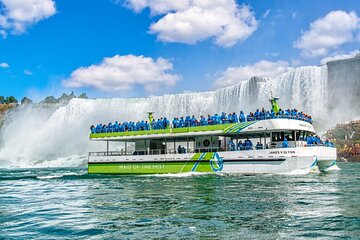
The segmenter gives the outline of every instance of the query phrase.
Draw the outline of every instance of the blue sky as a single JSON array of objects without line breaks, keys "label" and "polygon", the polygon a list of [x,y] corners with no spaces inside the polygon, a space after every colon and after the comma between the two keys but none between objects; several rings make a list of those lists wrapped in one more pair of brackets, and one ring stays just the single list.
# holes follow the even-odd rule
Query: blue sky
[{"label": "blue sky", "polygon": [[294,67],[305,65],[318,65],[328,57],[347,57],[353,55],[360,47],[360,5],[358,1],[270,1],[198,0],[117,0],[67,0],[0,0],[0,95],[12,95],[19,99],[25,96],[38,100],[50,95],[58,96],[63,92],[87,93],[91,97],[138,97],[188,91],[203,91],[231,85],[255,75],[274,77]]}]

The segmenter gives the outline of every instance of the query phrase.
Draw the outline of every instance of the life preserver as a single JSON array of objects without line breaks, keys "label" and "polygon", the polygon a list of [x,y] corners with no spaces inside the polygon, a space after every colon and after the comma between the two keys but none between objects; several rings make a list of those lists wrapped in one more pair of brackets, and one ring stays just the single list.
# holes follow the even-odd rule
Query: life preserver
[{"label": "life preserver", "polygon": [[203,145],[206,147],[208,147],[210,145],[210,141],[207,139],[203,141]]}]

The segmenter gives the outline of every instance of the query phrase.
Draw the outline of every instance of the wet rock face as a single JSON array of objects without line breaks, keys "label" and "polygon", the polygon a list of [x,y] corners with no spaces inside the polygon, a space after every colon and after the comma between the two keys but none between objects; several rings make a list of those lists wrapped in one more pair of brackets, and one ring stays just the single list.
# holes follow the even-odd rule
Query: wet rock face
[{"label": "wet rock face", "polygon": [[341,114],[344,119],[350,119],[353,117],[360,116],[360,57],[359,55],[354,58],[345,60],[332,61],[327,63],[328,71],[328,94],[329,102],[328,106],[330,114],[336,115]]}]

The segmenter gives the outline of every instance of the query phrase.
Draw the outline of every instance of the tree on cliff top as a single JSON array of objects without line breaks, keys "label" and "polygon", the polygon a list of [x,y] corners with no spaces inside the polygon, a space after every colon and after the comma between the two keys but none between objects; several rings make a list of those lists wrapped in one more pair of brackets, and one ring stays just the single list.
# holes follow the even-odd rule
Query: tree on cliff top
[{"label": "tree on cliff top", "polygon": [[49,96],[45,98],[42,102],[42,103],[53,104],[57,103],[60,101],[53,96]]},{"label": "tree on cliff top", "polygon": [[24,104],[31,104],[34,102],[32,100],[26,97],[24,97],[21,101],[22,106]]},{"label": "tree on cliff top", "polygon": [[5,104],[15,103],[19,103],[18,102],[16,98],[12,96],[8,96],[5,100]]},{"label": "tree on cliff top", "polygon": [[83,93],[78,97],[84,99],[88,99],[88,95],[87,97],[86,93]]}]

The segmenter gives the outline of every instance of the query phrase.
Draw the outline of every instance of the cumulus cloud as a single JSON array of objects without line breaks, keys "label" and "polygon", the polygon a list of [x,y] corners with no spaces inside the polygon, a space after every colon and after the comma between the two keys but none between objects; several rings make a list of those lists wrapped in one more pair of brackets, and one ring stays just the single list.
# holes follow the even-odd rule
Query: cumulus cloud
[{"label": "cumulus cloud", "polygon": [[56,13],[55,2],[52,0],[0,0],[0,34],[5,38],[9,32],[13,34],[19,34],[24,33],[26,29],[32,25],[53,15]]},{"label": "cumulus cloud", "polygon": [[0,68],[9,68],[9,64],[5,62],[1,62],[3,63],[0,63]]},{"label": "cumulus cloud", "polygon": [[256,76],[261,77],[275,77],[291,69],[288,62],[284,61],[280,61],[272,62],[263,60],[258,62],[253,65],[248,65],[237,67],[231,67],[224,71],[215,81],[215,87],[224,87],[228,86],[233,85],[241,81],[248,80],[252,77]]},{"label": "cumulus cloud", "polygon": [[326,64],[327,62],[339,60],[349,59],[354,57],[358,54],[360,54],[360,52],[358,50],[354,50],[356,51],[353,51],[347,54],[341,54],[328,57],[324,58],[321,60],[321,64]]},{"label": "cumulus cloud", "polygon": [[66,87],[73,87],[77,88],[84,87],[90,87],[104,91],[124,91],[132,89],[135,85],[142,85],[146,90],[153,91],[162,86],[172,87],[180,79],[179,75],[169,73],[169,71],[173,70],[173,66],[171,62],[161,57],[155,60],[149,57],[129,55],[121,56],[116,54],[115,56],[103,59],[101,63],[79,68],[72,72],[69,78],[63,82]]},{"label": "cumulus cloud", "polygon": [[325,17],[318,19],[310,24],[310,29],[302,33],[301,37],[294,43],[294,47],[302,50],[302,52],[305,56],[312,57],[324,56],[324,55],[328,54],[329,50],[334,49],[345,43],[354,41],[360,29],[360,20],[355,12],[333,11],[328,13]]},{"label": "cumulus cloud", "polygon": [[149,8],[152,14],[156,15],[160,15],[160,19],[150,25],[150,33],[156,34],[159,41],[168,42],[173,42],[189,44],[193,44],[206,39],[213,38],[216,45],[224,47],[230,47],[247,38],[257,29],[257,22],[254,15],[249,6],[243,5],[238,5],[235,0],[185,0],[181,1],[169,0],[126,0],[125,5],[137,12],[141,12],[144,8]]}]

